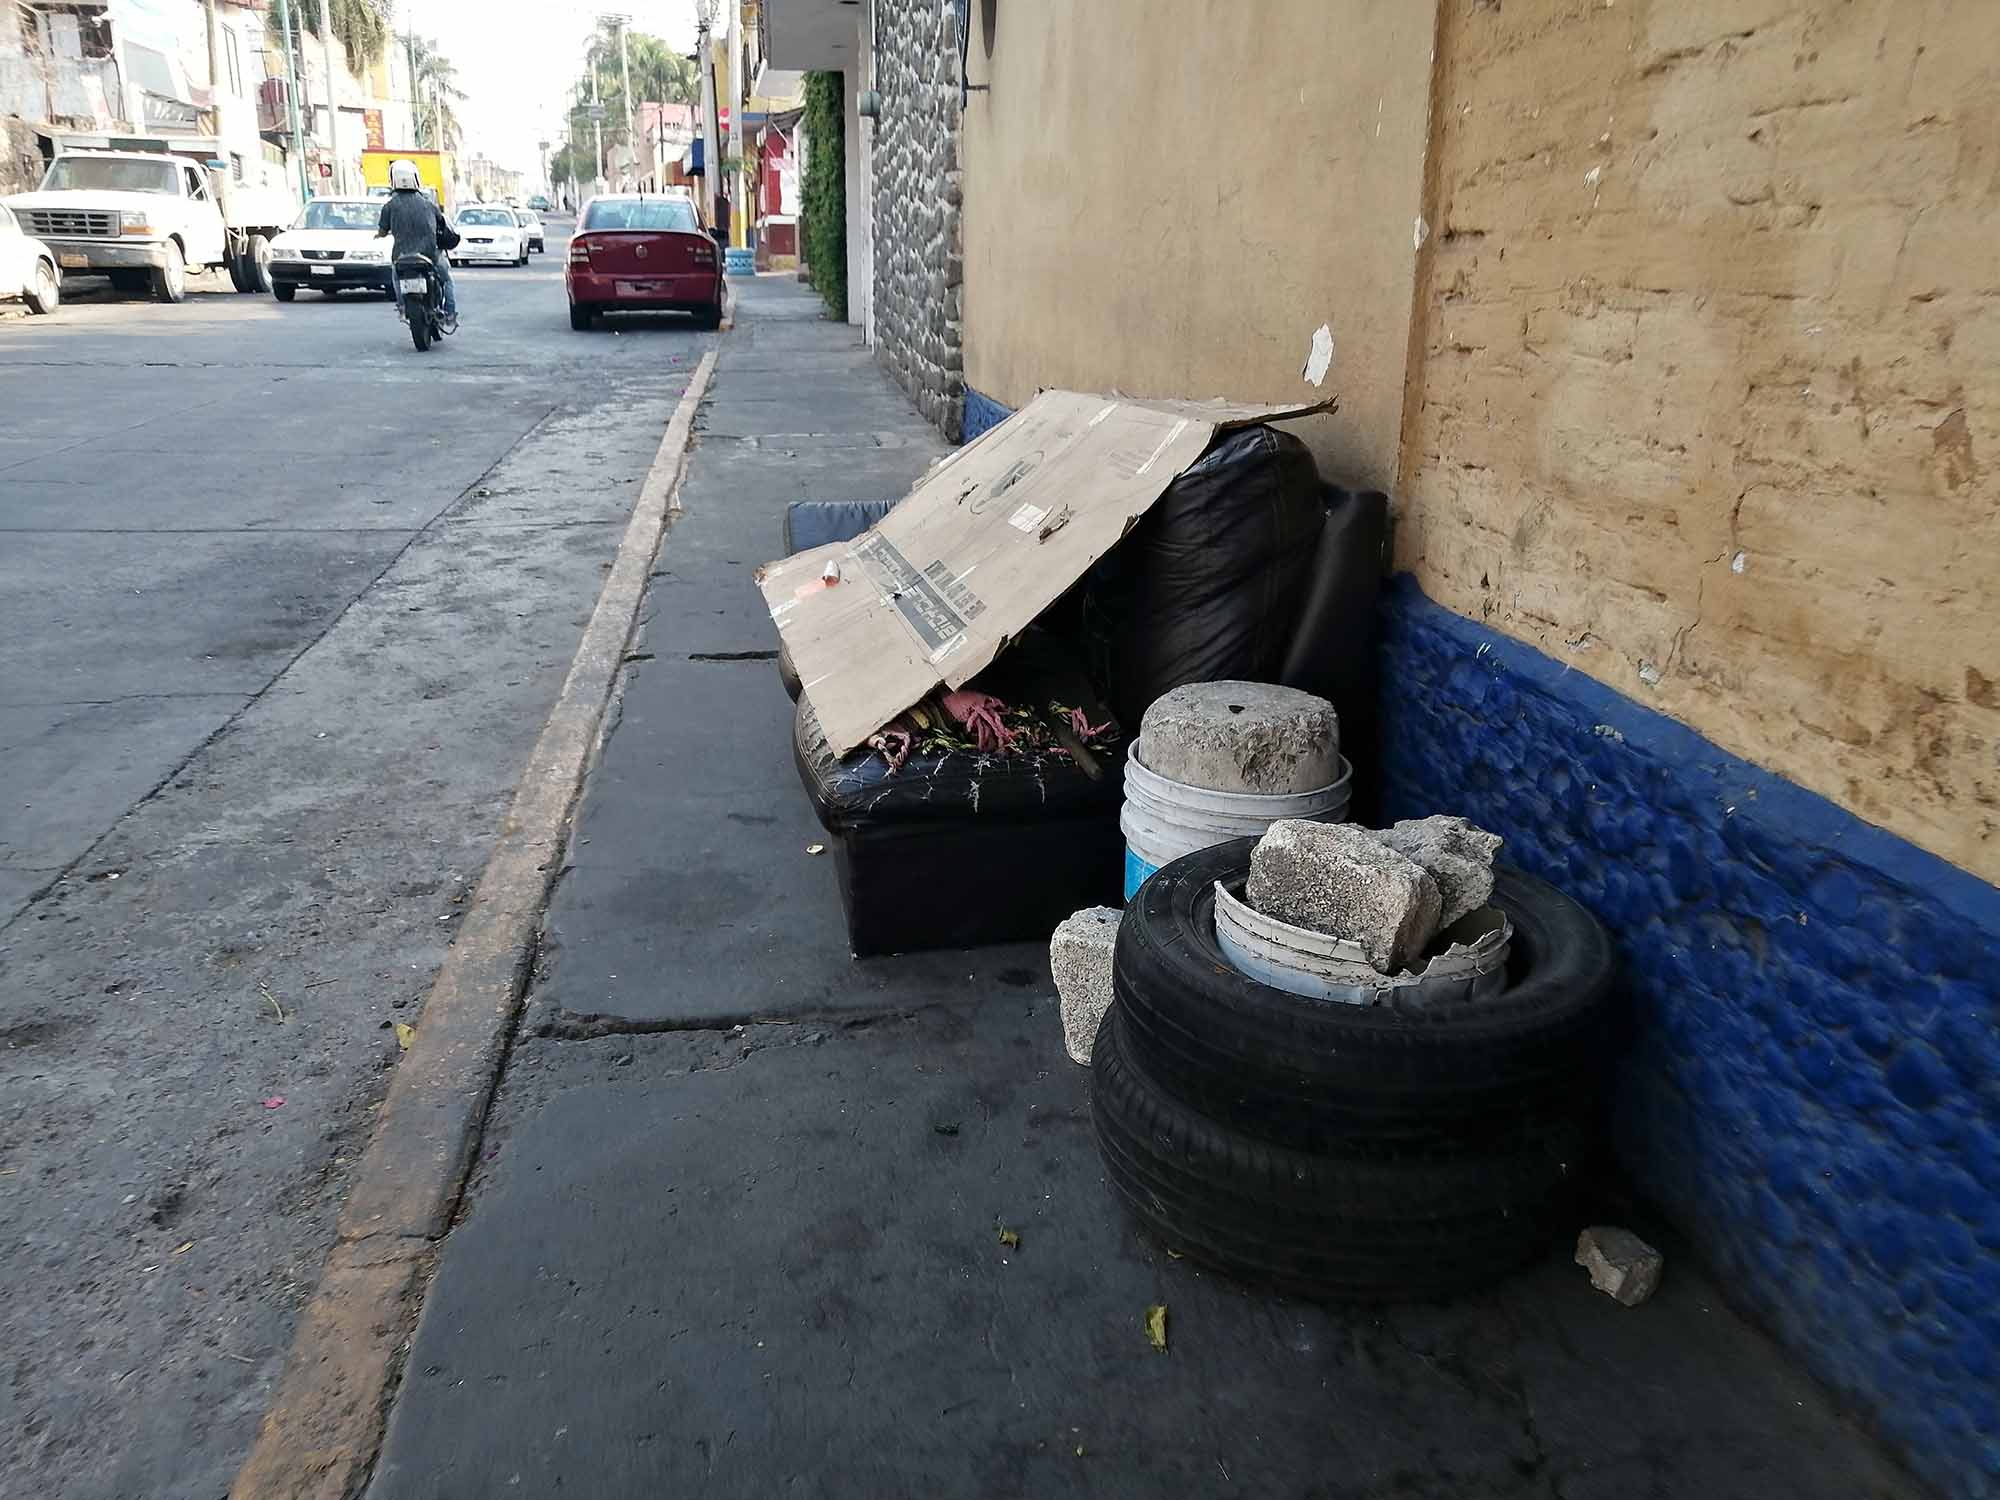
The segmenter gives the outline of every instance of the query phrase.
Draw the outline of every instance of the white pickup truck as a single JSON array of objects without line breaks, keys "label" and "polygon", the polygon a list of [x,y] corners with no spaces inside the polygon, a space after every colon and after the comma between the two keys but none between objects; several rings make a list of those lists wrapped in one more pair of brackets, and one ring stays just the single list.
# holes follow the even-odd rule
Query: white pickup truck
[{"label": "white pickup truck", "polygon": [[238,292],[269,291],[269,243],[294,217],[295,203],[269,188],[232,188],[226,221],[206,165],[173,153],[69,151],[53,159],[38,190],[4,199],[28,234],[45,242],[56,255],[65,277],[101,273],[121,291],[148,292],[162,302],[180,302],[185,296],[189,269],[225,268]]}]

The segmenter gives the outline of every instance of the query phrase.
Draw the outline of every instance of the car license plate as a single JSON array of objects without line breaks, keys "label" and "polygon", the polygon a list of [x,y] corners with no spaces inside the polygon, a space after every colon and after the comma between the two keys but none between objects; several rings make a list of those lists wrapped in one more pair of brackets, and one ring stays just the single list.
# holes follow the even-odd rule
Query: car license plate
[{"label": "car license plate", "polygon": [[616,286],[617,294],[631,296],[642,296],[652,294],[656,289],[654,283],[635,281],[619,281]]},{"label": "car license plate", "polygon": [[334,274],[334,268],[329,265],[314,265],[310,269],[312,275],[321,276],[330,276]]},{"label": "car license plate", "polygon": [[88,264],[87,256],[75,253],[61,253],[58,258],[60,265],[65,268],[87,268]]},{"label": "car license plate", "polygon": [[423,278],[403,278],[400,284],[403,292],[409,294],[421,294],[427,291],[427,281]]}]

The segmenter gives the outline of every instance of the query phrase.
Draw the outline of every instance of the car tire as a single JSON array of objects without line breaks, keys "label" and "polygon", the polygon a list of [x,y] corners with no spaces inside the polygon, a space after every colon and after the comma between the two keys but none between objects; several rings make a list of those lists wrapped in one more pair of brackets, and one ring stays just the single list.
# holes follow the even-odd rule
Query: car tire
[{"label": "car tire", "polygon": [[594,309],[588,305],[572,303],[569,309],[570,325],[574,331],[590,331],[593,327],[596,314]]},{"label": "car tire", "polygon": [[1340,1300],[1422,1300],[1456,1295],[1500,1279],[1541,1257],[1570,1227],[1589,1145],[1574,1128],[1447,1160],[1381,1161],[1293,1150],[1262,1141],[1179,1100],[1135,1058],[1124,1012],[1114,1005],[1093,1044],[1091,1102],[1094,1133],[1110,1184],[1135,1220],[1164,1247],[1251,1282],[1303,1297]]},{"label": "car tire", "polygon": [[184,302],[186,295],[187,268],[179,242],[168,239],[163,248],[165,262],[162,266],[154,268],[151,274],[151,292],[156,301],[175,305]]},{"label": "car tire", "polygon": [[53,314],[61,304],[60,275],[52,262],[40,259],[35,265],[34,276],[26,292],[26,303],[33,313],[41,315]]},{"label": "car tire", "polygon": [[701,310],[694,315],[697,327],[707,330],[713,330],[720,327],[723,319],[722,307],[718,306]]},{"label": "car tire", "polygon": [[295,300],[298,288],[296,284],[284,282],[275,282],[272,288],[272,294],[280,302],[289,303]]},{"label": "car tire", "polygon": [[270,241],[267,236],[257,233],[248,235],[244,254],[240,257],[243,277],[247,284],[243,289],[248,293],[261,294],[272,289],[270,270]]},{"label": "car tire", "polygon": [[1114,992],[1126,1015],[1133,1051],[1145,1069],[1191,1105],[1271,1142],[1305,1150],[1370,1150],[1385,1154],[1451,1154],[1467,1141],[1486,1141],[1592,1111],[1611,1037],[1614,964],[1609,937],[1594,917],[1545,882],[1505,866],[1497,869],[1492,901],[1514,925],[1507,990],[1473,1005],[1419,1010],[1390,1003],[1359,1007],[1296,996],[1237,972],[1218,948],[1213,925],[1214,885],[1246,873],[1255,839],[1240,839],[1175,860],[1150,878],[1128,904],[1114,953]]}]

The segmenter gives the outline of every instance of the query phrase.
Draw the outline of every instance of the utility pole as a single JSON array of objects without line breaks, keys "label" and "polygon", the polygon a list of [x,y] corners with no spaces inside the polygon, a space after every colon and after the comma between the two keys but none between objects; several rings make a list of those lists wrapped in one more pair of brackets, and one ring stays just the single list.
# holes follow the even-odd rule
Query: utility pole
[{"label": "utility pole", "polygon": [[702,133],[704,149],[703,193],[708,221],[712,226],[715,218],[717,181],[721,170],[720,158],[717,90],[713,72],[713,53],[712,30],[716,12],[716,0],[697,0],[698,42],[698,63],[701,89]]},{"label": "utility pole", "polygon": [[334,175],[332,179],[334,192],[345,192],[344,166],[340,157],[338,131],[338,108],[335,90],[335,73],[333,64],[331,6],[322,0],[321,23],[322,58],[326,79],[328,119],[328,152],[332,160]]},{"label": "utility pole", "polygon": [[622,81],[626,118],[626,149],[635,168],[636,166],[636,133],[634,123],[636,117],[632,93],[629,60],[629,17],[621,15],[616,18],[619,24]]},{"label": "utility pole", "polygon": [[597,58],[594,38],[587,56],[591,74],[592,100],[590,109],[594,131],[594,174],[592,186],[593,193],[605,191],[605,177],[602,132],[603,108],[600,95]]},{"label": "utility pole", "polygon": [[287,66],[289,121],[294,153],[297,163],[302,203],[312,197],[308,184],[306,155],[299,105],[298,61],[289,16],[287,0],[273,0],[274,12],[286,54]]},{"label": "utility pole", "polygon": [[204,0],[208,65],[218,155],[226,164],[219,176],[218,195],[225,222],[229,222],[230,199],[233,186],[233,171],[228,163],[230,158],[227,143],[223,101],[227,91],[220,65],[219,26],[215,0]]}]

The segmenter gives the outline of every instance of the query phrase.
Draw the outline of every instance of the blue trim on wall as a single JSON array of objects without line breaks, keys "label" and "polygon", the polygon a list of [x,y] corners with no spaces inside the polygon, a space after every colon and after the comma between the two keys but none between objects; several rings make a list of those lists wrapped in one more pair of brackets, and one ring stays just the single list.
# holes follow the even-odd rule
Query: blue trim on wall
[{"label": "blue trim on wall", "polygon": [[1383,777],[1391,816],[1461,812],[1506,837],[1505,857],[1552,880],[1596,912],[1617,936],[1634,1016],[1635,1043],[1621,1065],[1614,1133],[1620,1155],[1639,1187],[1669,1212],[1745,1308],[1782,1338],[1818,1376],[1865,1407],[1918,1471],[1955,1497],[2000,1496],[2000,891],[1532,649],[1441,608],[1403,578],[1384,591]]},{"label": "blue trim on wall", "polygon": [[965,391],[962,424],[962,442],[969,442],[1013,414],[1012,409],[976,391],[968,386]]}]

